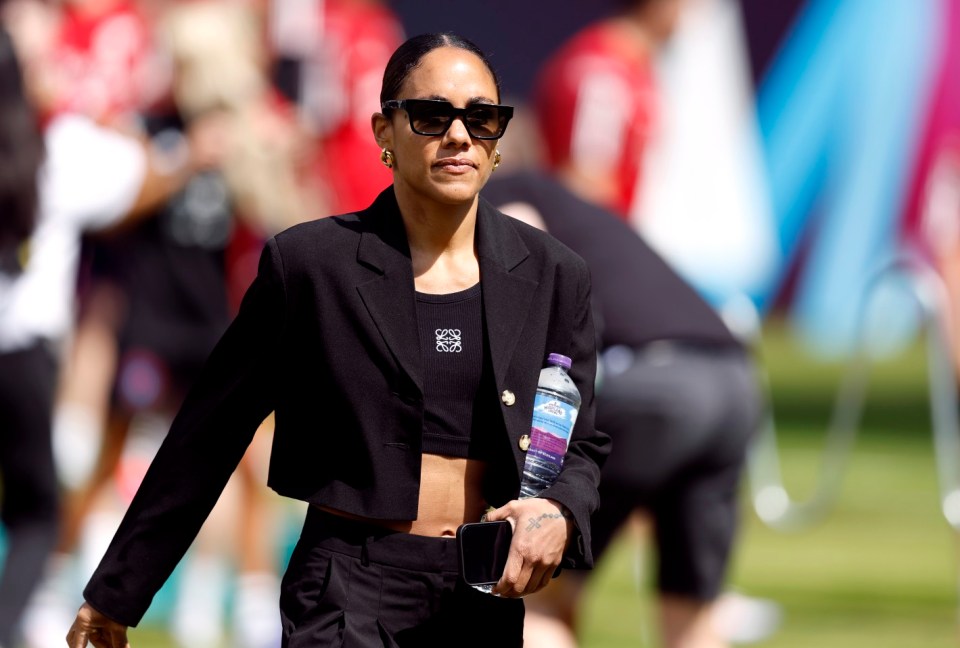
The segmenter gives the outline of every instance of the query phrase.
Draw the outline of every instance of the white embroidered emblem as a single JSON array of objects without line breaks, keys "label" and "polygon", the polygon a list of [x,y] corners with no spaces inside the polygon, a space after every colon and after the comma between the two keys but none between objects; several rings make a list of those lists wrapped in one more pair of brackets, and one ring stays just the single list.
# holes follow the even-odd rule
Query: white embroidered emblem
[{"label": "white embroidered emblem", "polygon": [[461,333],[461,329],[438,329],[435,330],[436,338],[436,350],[439,352],[462,352]]}]

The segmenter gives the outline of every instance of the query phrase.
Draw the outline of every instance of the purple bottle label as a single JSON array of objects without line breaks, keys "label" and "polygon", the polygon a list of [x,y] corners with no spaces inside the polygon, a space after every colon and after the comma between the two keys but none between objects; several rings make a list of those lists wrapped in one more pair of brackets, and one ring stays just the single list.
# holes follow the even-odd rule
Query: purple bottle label
[{"label": "purple bottle label", "polygon": [[531,431],[531,442],[528,451],[528,457],[532,456],[543,462],[547,462],[556,465],[559,470],[565,455],[571,432],[576,420],[578,409],[572,405],[549,394],[538,392],[535,398]]}]

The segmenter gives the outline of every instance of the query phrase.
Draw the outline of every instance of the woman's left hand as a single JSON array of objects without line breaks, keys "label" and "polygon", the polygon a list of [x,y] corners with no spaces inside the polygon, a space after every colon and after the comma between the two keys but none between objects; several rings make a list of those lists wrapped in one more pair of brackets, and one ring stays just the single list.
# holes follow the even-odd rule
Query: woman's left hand
[{"label": "woman's left hand", "polygon": [[499,508],[487,513],[485,519],[489,521],[510,520],[514,533],[503,575],[492,592],[504,597],[515,598],[536,592],[548,584],[561,560],[573,530],[573,519],[563,506],[554,500],[537,498],[527,498],[520,500],[514,500]]}]

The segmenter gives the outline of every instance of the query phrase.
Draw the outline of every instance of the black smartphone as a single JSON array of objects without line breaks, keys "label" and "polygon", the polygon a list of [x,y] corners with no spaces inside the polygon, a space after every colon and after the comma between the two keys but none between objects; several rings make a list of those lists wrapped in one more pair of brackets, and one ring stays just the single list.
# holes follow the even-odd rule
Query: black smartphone
[{"label": "black smartphone", "polygon": [[457,538],[459,550],[461,576],[468,585],[490,585],[498,582],[505,568],[513,533],[512,527],[508,521],[492,521],[490,522],[467,523],[460,526],[457,531]]}]

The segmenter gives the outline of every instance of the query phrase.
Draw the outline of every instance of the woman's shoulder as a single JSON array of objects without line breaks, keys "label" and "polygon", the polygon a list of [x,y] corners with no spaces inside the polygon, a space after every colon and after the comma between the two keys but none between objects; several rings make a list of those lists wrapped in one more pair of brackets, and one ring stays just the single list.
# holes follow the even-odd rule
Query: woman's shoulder
[{"label": "woman's shoulder", "polygon": [[315,219],[294,225],[275,235],[274,239],[279,250],[284,258],[309,258],[315,261],[318,253],[343,250],[345,245],[359,238],[362,227],[361,220],[357,212]]}]

